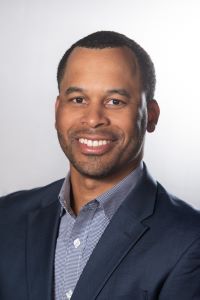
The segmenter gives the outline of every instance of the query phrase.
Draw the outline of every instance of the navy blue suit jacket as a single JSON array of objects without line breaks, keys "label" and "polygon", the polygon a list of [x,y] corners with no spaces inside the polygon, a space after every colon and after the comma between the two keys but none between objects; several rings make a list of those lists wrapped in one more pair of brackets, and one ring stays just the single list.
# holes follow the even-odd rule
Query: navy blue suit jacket
[{"label": "navy blue suit jacket", "polygon": [[[200,300],[200,214],[185,203],[168,194],[162,186],[151,178],[149,174],[146,172],[134,191],[129,195],[120,207],[109,224],[93,252],[78,282],[71,300],[183,300]],[[58,201],[58,196],[63,180],[60,180],[42,188],[14,193],[0,199],[0,300],[48,300],[53,299],[53,290],[54,256],[60,217],[60,205]]]}]

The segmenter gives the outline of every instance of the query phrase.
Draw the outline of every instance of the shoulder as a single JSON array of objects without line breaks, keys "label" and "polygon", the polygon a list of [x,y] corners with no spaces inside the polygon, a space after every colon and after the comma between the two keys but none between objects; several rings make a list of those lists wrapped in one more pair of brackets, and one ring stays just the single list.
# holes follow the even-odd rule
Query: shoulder
[{"label": "shoulder", "polygon": [[174,235],[181,235],[186,240],[187,236],[200,237],[200,211],[195,209],[191,205],[166,191],[161,184],[158,183],[157,188],[157,193],[155,209],[155,215],[160,221],[161,226],[167,225],[169,232]]},{"label": "shoulder", "polygon": [[47,205],[56,200],[62,186],[64,179],[61,179],[42,187],[38,187],[33,189],[27,190],[23,190],[12,193],[2,197],[0,197],[0,207],[1,211],[10,210],[14,210],[16,214],[19,211],[26,210],[26,211],[35,209],[40,206]]},{"label": "shoulder", "polygon": [[189,216],[187,217],[192,217],[197,216],[197,219],[200,215],[200,211],[191,206],[190,204],[174,195],[170,193],[159,183],[157,183],[157,196],[158,204],[165,209],[166,209],[172,214],[179,214],[184,217]]},{"label": "shoulder", "polygon": [[194,294],[199,296],[200,256],[200,212],[184,201],[169,193],[158,183],[157,194],[157,201],[155,211],[155,218],[157,222],[152,222],[154,230],[159,231],[159,252],[158,261],[160,256],[164,259],[165,263],[167,260],[168,275],[161,291],[159,299],[193,299]]}]

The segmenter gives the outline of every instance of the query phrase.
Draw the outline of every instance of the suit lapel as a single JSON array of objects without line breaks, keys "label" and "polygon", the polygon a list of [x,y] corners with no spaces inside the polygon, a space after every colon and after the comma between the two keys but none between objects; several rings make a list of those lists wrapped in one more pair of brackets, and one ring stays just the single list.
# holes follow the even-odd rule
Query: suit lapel
[{"label": "suit lapel", "polygon": [[60,208],[58,200],[51,204],[29,214],[28,219],[27,246],[27,266],[29,293],[29,300],[43,299],[48,300],[52,299],[53,275],[54,256],[56,243],[57,232],[59,224]]},{"label": "suit lapel", "polygon": [[[115,219],[108,226],[99,242],[93,252],[79,280],[71,300],[85,299],[89,299],[91,300],[95,299],[112,273],[126,255],[130,249],[146,231],[148,227],[142,225],[141,223],[135,222],[129,217],[128,218],[124,210],[119,213],[114,217]],[[119,218],[117,221],[115,217]]]},{"label": "suit lapel", "polygon": [[145,173],[141,181],[131,194],[126,199],[116,213],[100,239],[89,260],[79,280],[72,296],[71,300],[88,299],[92,300],[95,299],[109,278],[120,263],[130,250],[139,240],[146,233],[149,228],[143,221],[153,214],[155,204],[156,192],[157,188],[156,184],[147,173],[145,168]]}]

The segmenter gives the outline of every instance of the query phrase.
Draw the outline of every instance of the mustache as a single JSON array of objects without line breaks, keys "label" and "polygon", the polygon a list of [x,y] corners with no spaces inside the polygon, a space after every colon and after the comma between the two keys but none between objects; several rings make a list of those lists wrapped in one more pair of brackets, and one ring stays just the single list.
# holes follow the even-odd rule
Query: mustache
[{"label": "mustache", "polygon": [[72,129],[68,133],[69,138],[73,140],[74,139],[78,139],[85,136],[89,137],[93,138],[92,137],[96,135],[102,137],[106,139],[112,140],[116,140],[120,138],[121,136],[122,135],[118,132],[115,132],[108,129],[96,128],[97,129],[92,128],[88,129],[78,129],[80,130]]}]

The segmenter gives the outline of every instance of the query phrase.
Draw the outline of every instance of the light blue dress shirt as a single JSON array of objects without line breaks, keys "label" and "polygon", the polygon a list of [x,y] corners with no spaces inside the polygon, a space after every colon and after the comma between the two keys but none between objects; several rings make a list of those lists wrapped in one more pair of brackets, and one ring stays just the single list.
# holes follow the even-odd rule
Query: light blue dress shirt
[{"label": "light blue dress shirt", "polygon": [[59,199],[61,206],[61,219],[57,241],[55,257],[55,300],[65,300],[70,299],[79,278],[90,256],[104,231],[115,213],[126,197],[134,188],[142,175],[142,170],[143,168],[142,163],[138,167],[116,185],[95,199],[92,200],[80,209],[79,215],[75,216],[70,206],[70,174],[66,177],[59,195]]}]

